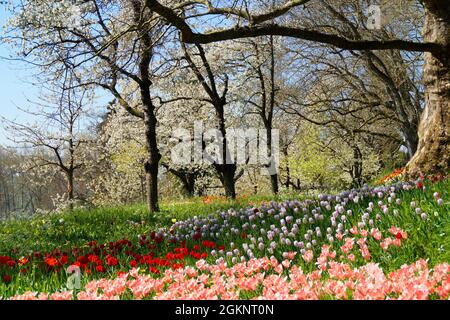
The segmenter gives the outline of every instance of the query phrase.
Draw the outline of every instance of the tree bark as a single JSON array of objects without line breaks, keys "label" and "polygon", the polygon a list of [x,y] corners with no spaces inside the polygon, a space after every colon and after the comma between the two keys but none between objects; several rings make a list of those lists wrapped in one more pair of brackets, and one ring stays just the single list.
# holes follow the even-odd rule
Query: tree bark
[{"label": "tree bark", "polygon": [[67,174],[67,192],[69,201],[72,201],[74,198],[74,176],[73,171],[68,171]]},{"label": "tree bark", "polygon": [[426,106],[422,114],[418,132],[419,140],[417,152],[407,165],[407,171],[410,176],[417,176],[420,172],[427,173],[441,173],[445,174],[449,172],[450,164],[450,141],[449,137],[450,115],[450,3],[436,0],[432,1],[424,1],[426,11],[425,12],[424,39],[427,42],[433,42],[438,43],[443,47],[441,51],[435,54],[425,53],[424,79]]},{"label": "tree bark", "polygon": [[[270,159],[272,159],[271,161],[273,161],[273,151],[272,132],[272,124],[271,115],[270,118],[270,124],[266,125],[266,132],[267,146]],[[275,173],[270,175],[271,189],[273,194],[275,194],[275,195],[279,192],[278,175],[279,174]]]},{"label": "tree bark", "polygon": [[215,166],[220,176],[220,179],[223,185],[226,197],[232,199],[236,199],[235,180],[235,175],[237,168],[236,163],[226,164],[227,159],[228,141],[226,137],[227,132],[225,122],[225,115],[224,111],[226,102],[225,99],[222,99],[215,104],[215,109],[219,124],[219,131],[221,132],[223,139],[223,144],[222,163]]},{"label": "tree bark", "polygon": [[72,169],[70,169],[66,171],[67,187],[67,192],[69,204],[69,210],[73,210],[74,206],[73,202],[74,198],[74,170]]},{"label": "tree bark", "polygon": [[144,107],[144,119],[145,131],[146,145],[148,152],[148,158],[144,165],[146,176],[147,200],[148,209],[150,213],[159,212],[158,195],[158,180],[159,162],[161,158],[157,144],[156,135],[156,127],[157,121],[154,112],[154,106],[150,99]]},{"label": "tree bark", "polygon": [[185,179],[181,181],[183,181],[183,188],[186,195],[186,196],[191,197],[193,197],[195,194],[195,180],[196,182],[195,174],[193,173],[186,173],[185,175]]},{"label": "tree bark", "polygon": [[353,165],[351,169],[352,183],[353,188],[361,187],[362,183],[362,169],[363,171],[362,164],[363,160],[362,158],[362,154],[360,150],[356,144],[354,147],[353,145]]},{"label": "tree bark", "polygon": [[224,189],[226,198],[234,199],[236,198],[235,181],[235,177],[234,179],[236,169],[236,165],[234,164],[226,164],[222,166],[222,182]]},{"label": "tree bark", "polygon": [[[148,209],[151,214],[159,211],[158,196],[158,179],[159,163],[161,156],[158,146],[156,133],[157,121],[155,113],[155,107],[152,101],[150,88],[152,84],[150,67],[153,54],[153,45],[151,30],[143,27],[140,31],[140,41],[141,49],[139,53],[139,75],[140,79],[139,84],[141,102],[143,107],[143,116],[145,131],[145,139],[148,155],[144,167],[146,176],[147,202]],[[149,19],[153,13],[145,13],[142,7],[142,3],[136,0],[131,2],[133,7],[134,15],[134,22],[140,25],[142,24],[142,19]]]},{"label": "tree bark", "polygon": [[[275,107],[276,86],[275,85],[275,55],[274,40],[273,36],[270,36],[270,79],[271,85],[270,89],[269,112],[267,116],[267,123],[266,130],[268,143],[268,147],[270,154],[272,160],[273,157],[273,144],[272,137],[273,119],[273,115]],[[270,176],[271,183],[272,193],[276,195],[279,191],[278,180],[278,174],[276,173]]]}]

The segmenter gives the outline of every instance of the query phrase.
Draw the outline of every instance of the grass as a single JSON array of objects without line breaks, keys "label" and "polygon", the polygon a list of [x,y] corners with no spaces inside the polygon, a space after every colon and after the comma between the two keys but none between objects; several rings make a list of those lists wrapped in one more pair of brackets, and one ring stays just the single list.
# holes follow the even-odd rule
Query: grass
[{"label": "grass", "polygon": [[134,240],[140,234],[144,234],[156,229],[169,226],[173,223],[171,219],[182,220],[196,216],[203,217],[233,208],[237,209],[254,205],[259,205],[263,202],[276,201],[281,201],[292,197],[292,195],[280,195],[275,197],[270,195],[242,196],[235,201],[218,198],[211,198],[212,203],[204,203],[204,198],[198,197],[187,199],[164,201],[160,204],[161,211],[153,215],[148,214],[145,204],[122,206],[115,206],[86,209],[76,209],[71,212],[39,214],[32,217],[5,221],[0,221],[0,255],[26,255],[33,251],[49,251],[55,248],[66,248],[84,245],[90,241],[95,240],[100,243],[104,243],[125,238]]}]

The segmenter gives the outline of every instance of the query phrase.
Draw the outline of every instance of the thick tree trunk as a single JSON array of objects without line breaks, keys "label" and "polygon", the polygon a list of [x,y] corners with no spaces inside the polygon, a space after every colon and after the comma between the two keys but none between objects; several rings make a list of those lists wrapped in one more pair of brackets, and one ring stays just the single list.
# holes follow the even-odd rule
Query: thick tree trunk
[{"label": "thick tree trunk", "polygon": [[428,173],[448,173],[450,166],[450,141],[449,137],[450,119],[450,2],[446,1],[429,0],[424,2],[426,7],[424,33],[424,41],[439,43],[443,48],[440,53],[425,53],[424,80],[426,89],[425,94],[426,106],[421,118],[418,131],[419,141],[418,148],[416,153],[407,166],[407,171],[410,176],[416,176],[419,172]]},{"label": "thick tree trunk", "polygon": [[154,108],[151,101],[147,101],[148,104],[144,108],[144,119],[145,131],[146,145],[148,152],[148,157],[144,166],[146,175],[147,203],[150,213],[159,212],[158,195],[158,176],[159,162],[161,158],[157,144],[156,135],[156,127],[157,121],[154,112]]},{"label": "thick tree trunk", "polygon": [[158,175],[158,167],[150,160],[145,163],[146,178],[147,196],[147,203],[148,209],[150,213],[154,213],[159,211],[158,196],[158,183],[157,179]]},{"label": "thick tree trunk", "polygon": [[226,161],[226,155],[228,146],[228,142],[226,138],[226,131],[224,123],[224,118],[221,119],[223,120],[219,120],[220,124],[220,130],[224,138],[223,143],[224,143],[222,164],[216,164],[215,167],[224,188],[226,198],[235,199],[236,197],[236,192],[235,185],[236,181],[235,177],[237,166],[235,163],[231,163],[227,164]]},{"label": "thick tree trunk", "polygon": [[[156,133],[157,121],[155,114],[155,107],[152,101],[151,96],[150,88],[152,84],[151,77],[151,71],[150,67],[153,55],[153,47],[154,43],[149,29],[141,28],[139,34],[140,43],[139,62],[139,71],[140,83],[139,81],[140,96],[144,114],[145,140],[148,154],[144,167],[146,180],[147,202],[148,209],[151,214],[159,211],[158,198],[158,180],[159,162],[161,158],[157,142],[157,137]],[[134,17],[134,21],[137,25],[142,26],[143,22],[151,18],[152,12],[146,12],[142,6],[142,2],[137,0],[131,1]]]},{"label": "thick tree trunk", "polygon": [[278,174],[275,174],[270,176],[271,184],[272,193],[276,195],[279,191],[278,180]]},{"label": "thick tree trunk", "polygon": [[223,139],[223,146],[222,163],[215,166],[217,170],[224,188],[226,198],[236,199],[235,181],[235,175],[237,168],[236,163],[227,164],[227,159],[228,141],[226,138],[226,130],[224,109],[226,104],[224,99],[219,100],[215,105],[216,114],[218,119],[219,125],[219,131],[221,132]]},{"label": "thick tree trunk", "polygon": [[236,198],[235,182],[234,175],[235,177],[236,165],[234,164],[228,164],[222,166],[222,178],[223,176],[222,182],[225,192],[225,196],[229,198],[234,199]]},{"label": "thick tree trunk", "polygon": [[188,197],[192,197],[196,194],[195,193],[196,174],[196,173],[189,172],[185,174],[186,178],[185,179],[184,188],[185,192]]}]

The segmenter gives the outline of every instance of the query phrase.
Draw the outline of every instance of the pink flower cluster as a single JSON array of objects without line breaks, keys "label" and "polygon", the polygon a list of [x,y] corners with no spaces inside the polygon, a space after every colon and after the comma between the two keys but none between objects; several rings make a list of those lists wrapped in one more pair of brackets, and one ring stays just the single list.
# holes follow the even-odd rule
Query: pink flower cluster
[{"label": "pink flower cluster", "polygon": [[353,268],[347,263],[334,261],[335,253],[324,247],[317,262],[319,269],[306,275],[298,265],[291,266],[292,260],[287,259],[281,262],[270,258],[254,259],[228,267],[224,262],[210,266],[203,260],[197,261],[196,266],[181,268],[175,270],[169,269],[159,278],[141,274],[136,268],[111,280],[104,279],[92,281],[86,285],[85,289],[74,296],[71,291],[49,294],[28,292],[11,298],[17,300],[24,299],[28,300],[49,299],[109,300],[130,297],[134,299],[185,299],[200,300],[223,299],[238,299],[242,296],[260,300],[293,299],[319,299],[323,298],[368,300],[377,299],[425,299],[432,298],[449,299],[450,291],[450,265],[446,263],[435,266],[434,270],[430,270],[425,260],[420,260],[410,265],[405,265],[386,276],[378,264],[370,262],[358,268]]}]

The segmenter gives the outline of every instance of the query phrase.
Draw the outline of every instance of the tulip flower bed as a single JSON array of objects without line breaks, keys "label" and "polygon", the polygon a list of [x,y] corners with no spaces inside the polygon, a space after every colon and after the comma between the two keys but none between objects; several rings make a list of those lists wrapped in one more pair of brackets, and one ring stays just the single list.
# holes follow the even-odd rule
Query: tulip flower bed
[{"label": "tulip flower bed", "polygon": [[290,257],[280,263],[274,258],[253,259],[228,267],[225,262],[209,266],[204,260],[199,260],[194,267],[178,268],[174,270],[167,269],[160,278],[140,274],[139,269],[134,268],[112,280],[105,279],[90,281],[81,292],[75,293],[71,291],[56,292],[51,294],[28,292],[11,298],[15,300],[71,300],[75,298],[79,300],[157,299],[164,300],[210,300],[221,299],[225,300],[250,299],[288,300],[345,299],[370,300],[379,299],[400,299],[404,300],[433,298],[448,299],[450,292],[450,265],[446,263],[437,265],[431,273],[425,260],[420,260],[413,264],[404,266],[386,276],[377,264],[370,263],[358,268],[353,268],[348,264],[334,261],[333,257],[329,255],[328,248],[324,248],[319,256],[330,258],[327,264],[320,270],[305,274],[300,266],[299,268]]},{"label": "tulip flower bed", "polygon": [[[450,291],[449,221],[449,179],[437,181],[433,178],[420,181],[346,191],[338,195],[317,195],[303,201],[297,200],[267,203],[260,206],[228,210],[202,217],[194,217],[178,221],[130,239],[99,243],[94,240],[82,246],[61,246],[45,252],[14,252],[0,256],[0,294],[3,298],[30,299],[278,299],[447,299]],[[81,289],[67,290],[68,266],[75,266],[81,269]]]}]

